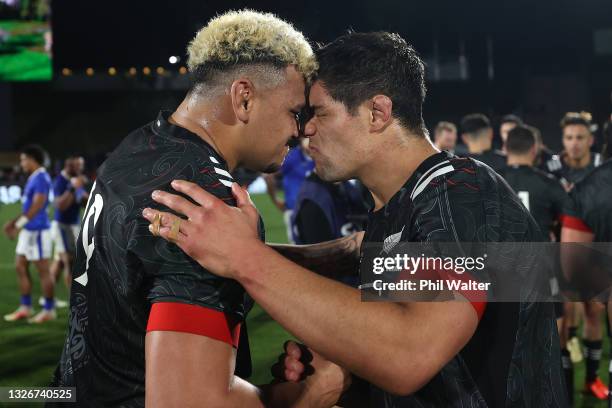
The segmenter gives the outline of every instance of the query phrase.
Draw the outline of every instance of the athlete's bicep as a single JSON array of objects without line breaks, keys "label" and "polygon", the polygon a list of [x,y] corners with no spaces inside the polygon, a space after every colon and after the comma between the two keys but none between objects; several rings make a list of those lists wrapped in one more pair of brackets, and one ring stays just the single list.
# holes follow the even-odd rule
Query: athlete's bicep
[{"label": "athlete's bicep", "polygon": [[407,373],[417,385],[416,390],[428,382],[465,347],[476,331],[479,321],[479,316],[473,305],[467,301],[447,301],[445,302],[411,302],[403,304],[406,309],[406,325],[398,325],[398,338],[402,338],[411,343],[408,349],[416,351],[410,357],[419,369],[413,372]]},{"label": "athlete's bicep", "polygon": [[223,406],[223,398],[231,387],[234,369],[235,353],[234,348],[226,342],[220,341],[204,336],[189,333],[169,331],[149,331],[146,336],[145,347],[146,369],[146,404],[147,408],[158,407],[172,407]]}]

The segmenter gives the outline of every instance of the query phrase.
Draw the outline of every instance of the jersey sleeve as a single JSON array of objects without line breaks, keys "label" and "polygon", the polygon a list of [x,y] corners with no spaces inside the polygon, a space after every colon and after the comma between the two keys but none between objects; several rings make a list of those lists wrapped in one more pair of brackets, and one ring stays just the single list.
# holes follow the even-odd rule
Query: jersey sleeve
[{"label": "jersey sleeve", "polygon": [[67,185],[66,180],[66,179],[60,176],[58,176],[54,181],[53,185],[53,189],[54,195],[56,198],[62,195],[66,190]]},{"label": "jersey sleeve", "polygon": [[583,202],[582,203],[583,195],[580,191],[581,189],[579,184],[569,193],[569,199],[566,203],[566,205],[563,210],[563,214],[561,220],[563,227],[589,233],[592,232],[592,228],[588,225],[586,220]]},{"label": "jersey sleeve", "polygon": [[49,180],[43,175],[45,174],[38,174],[33,181],[32,188],[33,195],[34,194],[41,194],[48,195],[51,187],[50,184]]},{"label": "jersey sleeve", "polygon": [[[149,222],[140,215],[146,206],[166,211],[169,210],[145,197],[135,210],[128,248],[129,254],[128,258],[135,268],[142,268],[148,285],[144,294],[152,305],[147,331],[157,330],[185,332],[205,336],[237,346],[240,324],[249,308],[249,299],[241,285],[234,281],[213,275],[188,256],[175,245],[152,235],[148,229]],[[235,204],[229,188],[216,177],[214,168],[207,167],[200,170],[191,180],[230,205]],[[170,179],[165,184],[154,188],[176,193],[169,185]]]},{"label": "jersey sleeve", "polygon": [[[480,199],[479,193],[473,191],[464,174],[457,177],[451,177],[441,182],[447,182],[446,198],[433,193],[430,197],[425,196],[415,204],[416,223],[418,227],[417,234],[409,239],[410,241],[423,242],[422,254],[427,257],[439,258],[466,259],[466,256],[475,259],[484,255],[480,252],[482,247],[470,241],[474,241],[474,222],[477,222],[478,212],[470,212],[466,214],[467,208],[475,208]],[[430,280],[441,279],[447,282],[454,282],[458,288],[457,292],[470,302],[479,320],[483,317],[486,307],[488,298],[488,290],[464,290],[462,283],[476,282],[485,283],[491,281],[485,271],[468,270],[456,262],[454,266],[448,267],[445,263],[443,268],[436,270],[434,275],[428,270],[424,276]]]}]

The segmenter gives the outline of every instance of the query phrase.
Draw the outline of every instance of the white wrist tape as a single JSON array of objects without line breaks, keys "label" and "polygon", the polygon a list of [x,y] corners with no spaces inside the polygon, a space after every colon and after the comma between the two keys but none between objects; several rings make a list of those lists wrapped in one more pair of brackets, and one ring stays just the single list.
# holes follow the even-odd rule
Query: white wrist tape
[{"label": "white wrist tape", "polygon": [[16,220],[15,225],[17,229],[22,229],[29,221],[29,219],[24,215],[22,215]]}]

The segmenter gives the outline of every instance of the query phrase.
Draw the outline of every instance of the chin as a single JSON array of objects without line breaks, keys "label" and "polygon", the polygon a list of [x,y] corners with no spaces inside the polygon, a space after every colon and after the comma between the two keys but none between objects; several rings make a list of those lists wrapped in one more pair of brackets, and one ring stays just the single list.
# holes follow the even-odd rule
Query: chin
[{"label": "chin", "polygon": [[278,172],[281,168],[281,164],[276,163],[272,163],[274,164],[271,164],[261,170],[262,173],[268,173],[266,174],[274,173]]},{"label": "chin", "polygon": [[349,178],[343,176],[332,170],[317,166],[315,171],[318,177],[327,182],[335,183],[336,182],[345,181],[349,179]]}]

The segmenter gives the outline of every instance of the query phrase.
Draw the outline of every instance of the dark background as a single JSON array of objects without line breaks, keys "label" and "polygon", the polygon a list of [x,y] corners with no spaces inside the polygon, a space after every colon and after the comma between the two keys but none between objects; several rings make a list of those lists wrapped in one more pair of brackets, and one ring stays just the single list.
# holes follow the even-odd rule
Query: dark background
[{"label": "dark background", "polygon": [[[188,81],[176,71],[184,60],[187,43],[209,18],[225,10],[245,7],[273,12],[290,21],[313,42],[330,41],[350,27],[358,31],[386,30],[398,32],[415,46],[428,63],[428,94],[424,111],[427,125],[432,128],[438,120],[458,121],[462,115],[476,111],[485,112],[496,122],[504,114],[514,112],[542,130],[546,142],[554,151],[561,148],[559,121],[565,111],[592,111],[595,122],[604,122],[611,114],[612,65],[612,0],[550,0],[501,2],[488,0],[458,1],[310,1],[298,0],[290,2],[165,0],[149,1],[134,0],[108,1],[57,0],[52,3],[53,51],[55,78],[53,82],[0,84],[0,150],[11,151],[31,141],[42,144],[58,158],[70,150],[101,158],[130,131],[152,120],[160,108],[172,109],[180,102]],[[144,66],[152,67],[154,75],[127,77],[128,67],[136,67],[140,72]],[[172,54],[182,57],[181,63],[171,66],[167,60]],[[156,77],[155,70],[160,65],[168,71],[164,77]],[[120,73],[113,78],[106,73],[112,65]],[[61,75],[62,68],[70,68],[73,74],[67,78]],[[96,75],[89,77],[84,74],[86,67],[94,68]],[[459,56],[464,55],[463,75]]]}]

